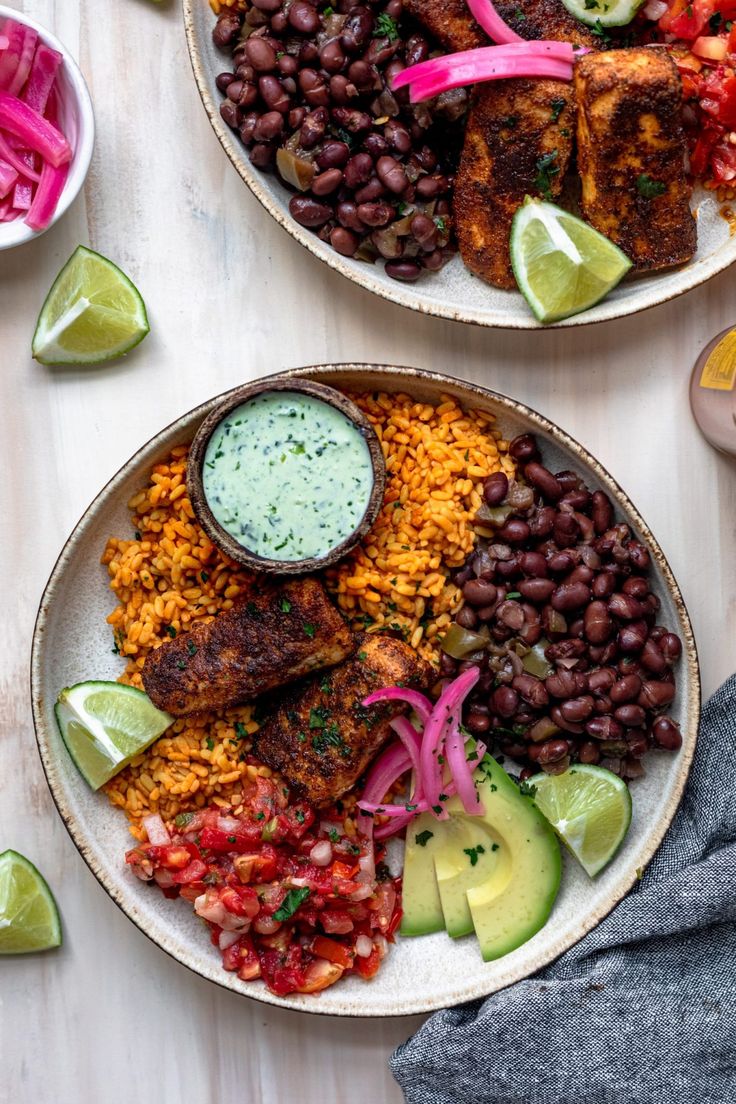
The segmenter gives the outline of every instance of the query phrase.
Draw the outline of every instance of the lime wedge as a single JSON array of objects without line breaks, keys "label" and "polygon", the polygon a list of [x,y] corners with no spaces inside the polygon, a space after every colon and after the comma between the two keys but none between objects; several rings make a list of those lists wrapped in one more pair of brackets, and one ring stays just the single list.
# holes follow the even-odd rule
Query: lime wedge
[{"label": "lime wedge", "polygon": [[607,27],[628,25],[632,20],[646,0],[596,0],[562,0],[563,4],[574,17],[587,25]]},{"label": "lime wedge", "polygon": [[174,721],[174,717],[157,709],[142,690],[114,682],[87,681],[61,691],[55,707],[55,715],[65,745],[81,774],[93,789],[98,789],[162,734]]},{"label": "lime wedge", "polygon": [[46,882],[35,866],[23,856],[12,850],[7,850],[0,855],[0,954],[19,954],[45,950],[59,946],[62,940],[60,920],[55,900]]},{"label": "lime wedge", "polygon": [[631,821],[631,796],[626,783],[608,770],[591,765],[578,764],[558,775],[539,774],[529,779],[527,785],[535,788],[534,803],[552,826],[562,841],[592,878],[599,873],[614,857],[626,835]]},{"label": "lime wedge", "polygon": [[143,339],[150,330],[142,296],[125,274],[108,259],[80,245],[59,273],[49,292],[38,319],[32,345],[32,356],[42,364],[94,364],[118,357],[129,351]]},{"label": "lime wedge", "polygon": [[542,322],[554,322],[590,308],[602,299],[622,278],[631,267],[631,262],[620,249],[586,223],[553,204],[527,197],[513,218],[510,242],[511,263],[518,285],[536,317]]}]

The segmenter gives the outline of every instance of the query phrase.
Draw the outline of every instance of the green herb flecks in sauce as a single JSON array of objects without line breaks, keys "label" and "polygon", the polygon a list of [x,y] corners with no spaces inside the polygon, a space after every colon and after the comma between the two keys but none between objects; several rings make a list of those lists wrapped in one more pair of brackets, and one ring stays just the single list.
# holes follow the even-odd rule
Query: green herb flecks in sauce
[{"label": "green herb flecks in sauce", "polygon": [[203,465],[203,485],[207,502],[218,523],[245,548],[264,558],[291,562],[324,556],[357,528],[367,508],[374,480],[369,449],[357,427],[340,411],[319,399],[297,392],[267,392],[237,407],[219,424],[209,441]]}]

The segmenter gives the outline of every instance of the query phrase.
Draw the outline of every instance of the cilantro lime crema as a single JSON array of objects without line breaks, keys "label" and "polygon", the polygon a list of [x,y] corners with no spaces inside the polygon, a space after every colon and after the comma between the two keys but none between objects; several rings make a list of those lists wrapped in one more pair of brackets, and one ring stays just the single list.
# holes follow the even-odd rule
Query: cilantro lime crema
[{"label": "cilantro lime crema", "polygon": [[203,488],[210,509],[220,525],[245,548],[263,558],[290,562],[323,557],[349,536],[361,522],[369,502],[374,478],[369,448],[357,426],[335,407],[305,393],[277,391],[265,392],[233,409],[210,436],[203,464]]}]

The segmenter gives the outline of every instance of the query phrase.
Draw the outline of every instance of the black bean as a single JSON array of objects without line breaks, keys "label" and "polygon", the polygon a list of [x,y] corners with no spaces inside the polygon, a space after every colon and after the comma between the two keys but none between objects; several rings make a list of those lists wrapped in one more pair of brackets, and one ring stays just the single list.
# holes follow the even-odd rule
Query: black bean
[{"label": "black bean", "polygon": [[665,633],[659,640],[659,645],[661,652],[668,664],[672,664],[678,660],[682,653],[682,644],[678,636],[672,633]]},{"label": "black bean", "polygon": [[340,41],[343,48],[349,53],[359,53],[369,41],[374,27],[374,17],[367,7],[357,6],[350,12],[341,32]]},{"label": "black bean", "polygon": [[589,642],[595,645],[603,644],[610,638],[614,630],[614,625],[605,603],[599,600],[594,600],[586,607],[584,618],[584,629],[585,635]]},{"label": "black bean", "polygon": [[261,116],[255,126],[253,133],[254,139],[259,142],[272,140],[278,136],[283,128],[283,116],[276,111],[270,111]]},{"label": "black bean", "polygon": [[213,41],[216,47],[223,49],[230,45],[237,37],[240,31],[241,25],[241,20],[239,15],[233,12],[226,11],[220,15],[213,29],[212,33]]},{"label": "black bean", "polygon": [[566,721],[579,724],[585,722],[590,716],[594,708],[594,701],[591,696],[587,695],[576,698],[572,698],[565,701],[560,705],[560,710]]},{"label": "black bean", "polygon": [[579,762],[587,764],[595,764],[599,762],[600,756],[599,745],[592,741],[583,741],[580,746],[578,752]]},{"label": "black bean", "polygon": [[668,750],[676,750],[680,748],[682,744],[682,737],[679,727],[675,721],[666,716],[661,716],[656,719],[653,724],[651,729],[652,737],[659,746]]},{"label": "black bean", "polygon": [[268,42],[261,37],[253,35],[245,42],[245,55],[248,62],[258,74],[269,72],[276,68],[277,64],[276,52]]},{"label": "black bean", "polygon": [[339,126],[345,129],[351,133],[358,133],[370,129],[372,125],[372,119],[367,113],[357,110],[344,107],[337,107],[332,110],[332,119]]},{"label": "black bean", "polygon": [[358,217],[366,226],[373,227],[382,227],[387,225],[393,217],[395,211],[388,203],[374,202],[372,203],[362,203],[358,205],[357,210]]},{"label": "black bean", "polygon": [[316,8],[305,0],[293,0],[288,13],[288,20],[291,27],[299,33],[312,36],[320,28],[320,18]]},{"label": "black bean", "polygon": [[258,89],[262,97],[268,108],[272,111],[277,111],[285,114],[289,111],[291,102],[289,96],[287,95],[278,78],[272,75],[260,76],[258,83]]},{"label": "black bean", "polygon": [[221,117],[229,127],[236,128],[239,124],[240,114],[237,106],[228,99],[221,103],[219,108]]},{"label": "black bean", "polygon": [[667,669],[668,665],[657,643],[648,638],[644,645],[639,657],[640,664],[655,675],[663,675]]},{"label": "black bean", "polygon": [[323,108],[317,108],[305,117],[301,127],[299,139],[302,146],[307,149],[315,147],[322,139],[325,133],[327,125],[326,110]]},{"label": "black bean", "polygon": [[617,583],[616,577],[612,572],[604,570],[596,576],[591,585],[593,596],[597,599],[602,599],[610,597],[615,591]]},{"label": "black bean", "polygon": [[500,505],[505,498],[508,491],[509,483],[507,475],[503,472],[499,471],[492,474],[484,481],[483,488],[483,496],[487,504],[492,507]]},{"label": "black bean", "polygon": [[293,196],[289,204],[289,209],[292,216],[299,224],[311,228],[323,226],[333,216],[333,209],[328,205],[304,196]]},{"label": "black bean", "polygon": [[347,187],[354,190],[369,180],[373,172],[373,163],[372,159],[368,153],[360,152],[350,157],[345,166],[345,182]]},{"label": "black bean", "polygon": [[505,719],[511,718],[517,711],[519,704],[519,695],[515,690],[508,686],[500,686],[493,693],[490,700],[491,709],[499,716]]},{"label": "black bean", "polygon": [[346,61],[345,54],[338,39],[333,39],[325,44],[320,51],[319,57],[322,68],[331,73],[339,73]]},{"label": "black bean", "polygon": [[315,160],[317,165],[322,171],[331,168],[343,168],[345,165],[350,155],[350,150],[346,143],[336,140],[327,140],[323,144],[321,149]]},{"label": "black bean", "polygon": [[470,580],[462,587],[464,599],[473,606],[480,607],[495,603],[498,593],[496,586],[490,582],[480,578]]},{"label": "black bean", "polygon": [[640,542],[634,541],[630,541],[627,547],[628,558],[631,564],[638,570],[643,571],[647,570],[650,564],[650,556],[648,550]]},{"label": "black bean", "polygon": [[376,167],[376,171],[379,178],[386,188],[394,194],[401,194],[407,186],[408,181],[405,170],[396,159],[388,155],[384,155],[377,160]]},{"label": "black bean", "polygon": [[523,519],[510,517],[504,524],[498,532],[499,539],[505,542],[513,544],[521,544],[528,540],[530,535],[530,530],[528,525]]},{"label": "black bean", "polygon": [[642,707],[634,703],[628,703],[619,706],[614,712],[614,717],[622,724],[627,727],[640,727],[644,725],[646,718],[646,712]]},{"label": "black bean", "polygon": [[569,746],[567,741],[559,739],[552,739],[546,741],[539,746],[538,763],[543,766],[558,762],[564,758],[567,754]]},{"label": "black bean", "polygon": [[643,682],[641,691],[637,699],[638,704],[647,709],[658,709],[670,703],[674,698],[676,692],[675,687],[671,682],[649,680]]},{"label": "black bean", "polygon": [[623,626],[619,632],[617,638],[619,649],[624,653],[628,655],[636,655],[641,651],[647,641],[648,627],[645,621],[639,620]]},{"label": "black bean", "polygon": [[547,602],[555,588],[555,584],[553,580],[541,578],[522,579],[518,584],[518,589],[522,596],[529,601],[540,604]]},{"label": "black bean", "polygon": [[538,509],[529,520],[530,532],[533,537],[537,539],[542,539],[550,535],[553,530],[556,513],[553,507],[546,506]]},{"label": "black bean", "polygon": [[425,214],[419,213],[412,218],[410,226],[412,235],[421,247],[428,252],[432,252],[436,245],[438,232],[434,220]]},{"label": "black bean", "polygon": [[252,147],[249,154],[251,162],[258,168],[263,169],[271,165],[275,157],[275,146],[259,143]]},{"label": "black bean", "polygon": [[556,552],[548,557],[547,562],[549,570],[554,574],[567,574],[575,565],[572,555],[568,552]]},{"label": "black bean", "polygon": [[342,255],[347,256],[353,256],[359,247],[360,243],[360,239],[357,234],[341,226],[332,229],[330,233],[330,243],[335,250]]},{"label": "black bean", "polygon": [[366,184],[355,192],[355,199],[358,204],[367,203],[371,203],[385,196],[385,189],[378,177],[373,175]]},{"label": "black bean", "polygon": [[236,80],[234,73],[229,72],[219,74],[216,78],[216,86],[221,93],[226,92],[230,84]]},{"label": "black bean", "polygon": [[555,518],[553,532],[555,543],[562,549],[568,548],[577,543],[580,533],[580,527],[578,523],[572,515],[558,512]]},{"label": "black bean", "polygon": [[527,481],[541,492],[543,496],[551,502],[556,502],[563,494],[562,488],[558,481],[552,473],[540,463],[536,461],[530,461],[523,470]]},{"label": "black bean", "polygon": [[642,682],[638,675],[634,674],[628,674],[619,679],[614,682],[609,691],[611,699],[614,703],[619,704],[627,703],[635,700],[641,691],[642,686]]},{"label": "black bean", "polygon": [[540,458],[536,440],[531,434],[522,434],[513,439],[509,445],[509,453],[513,459],[520,463],[528,463],[532,461],[538,461]]},{"label": "black bean", "polygon": [[611,526],[614,519],[613,506],[607,494],[601,490],[597,490],[592,494],[591,512],[596,533],[600,535],[606,532]]},{"label": "black bean", "polygon": [[583,735],[585,728],[582,722],[579,723],[566,720],[561,710],[561,706],[555,704],[550,711],[551,718],[561,729],[574,735]]},{"label": "black bean", "polygon": [[512,681],[512,688],[518,692],[522,699],[535,708],[543,708],[547,706],[549,702],[549,696],[543,682],[539,679],[531,674],[526,673],[521,675],[517,675]]},{"label": "black bean", "polygon": [[314,177],[311,186],[311,190],[314,195],[321,197],[331,194],[342,184],[343,174],[337,167],[326,171]]},{"label": "black bean", "polygon": [[629,595],[621,593],[614,593],[608,601],[608,609],[610,613],[619,619],[629,621],[641,618],[643,610],[640,602],[636,599]]},{"label": "black bean", "polygon": [[563,583],[556,588],[550,599],[550,603],[555,610],[563,613],[579,609],[588,603],[590,599],[590,590],[584,583],[577,582],[573,583]]},{"label": "black bean", "polygon": [[623,736],[623,728],[621,724],[611,716],[596,716],[587,722],[585,728],[588,734],[601,741],[608,741],[621,740]]},{"label": "black bean", "polygon": [[337,218],[341,225],[352,230],[358,234],[365,233],[366,226],[358,216],[356,203],[345,201],[338,204],[336,211]]}]

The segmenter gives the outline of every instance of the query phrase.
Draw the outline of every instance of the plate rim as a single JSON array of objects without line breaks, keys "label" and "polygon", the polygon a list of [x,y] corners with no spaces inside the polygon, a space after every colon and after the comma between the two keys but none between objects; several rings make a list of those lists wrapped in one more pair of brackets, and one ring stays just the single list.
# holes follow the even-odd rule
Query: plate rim
[{"label": "plate rim", "polygon": [[358,371],[458,387],[470,398],[476,393],[491,399],[512,413],[524,417],[581,460],[609,490],[613,490],[627,510],[651,552],[680,617],[683,640],[683,661],[687,666],[689,682],[686,704],[687,721],[673,791],[660,819],[643,848],[642,865],[628,877],[623,877],[607,899],[578,922],[566,937],[560,937],[529,967],[520,964],[502,980],[496,979],[490,986],[480,981],[439,1001],[399,1002],[387,1009],[365,1011],[349,999],[336,1008],[322,1006],[320,1001],[278,997],[267,990],[249,991],[229,983],[234,976],[224,973],[217,962],[211,972],[196,951],[179,953],[165,931],[150,931],[146,920],[133,904],[127,905],[116,881],[93,856],[72,808],[67,806],[64,784],[47,736],[42,679],[46,622],[56,588],[66,567],[103,501],[125,480],[147,450],[182,424],[203,416],[237,388],[230,388],[181,414],[140,445],[95,495],[65,540],[41,594],[33,631],[30,661],[30,691],[35,738],[45,777],[55,806],[75,846],[97,881],[120,910],[152,943],[189,970],[220,988],[255,1001],[310,1014],[369,1019],[425,1014],[466,1001],[483,998],[534,975],[572,948],[624,899],[656,853],[680,805],[696,748],[701,702],[701,686],[697,647],[688,610],[665,553],[627,493],[588,450],[552,421],[524,403],[479,384],[443,373],[413,367],[362,362],[330,362],[277,371],[257,379],[273,376],[297,378],[309,377],[328,382],[330,377]]},{"label": "plate rim", "polygon": [[718,252],[682,267],[680,271],[689,274],[682,286],[669,292],[653,293],[651,300],[633,308],[626,306],[627,300],[606,300],[603,317],[590,317],[593,309],[557,322],[542,324],[530,313],[510,319],[497,311],[482,311],[472,308],[456,308],[426,298],[412,291],[412,285],[394,281],[390,286],[374,278],[373,266],[353,267],[346,258],[329,248],[308,230],[284,215],[273,200],[259,173],[250,168],[232,137],[232,132],[222,121],[205,73],[198,39],[195,30],[195,5],[207,0],[182,0],[185,35],[189,57],[199,95],[211,126],[226,155],[242,180],[276,223],[314,256],[350,281],[387,301],[424,315],[495,329],[527,331],[544,331],[594,325],[632,316],[662,305],[702,285],[736,262],[736,235],[730,236]]}]

